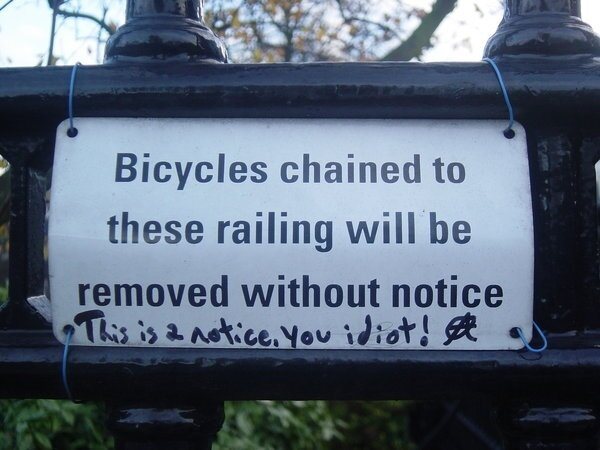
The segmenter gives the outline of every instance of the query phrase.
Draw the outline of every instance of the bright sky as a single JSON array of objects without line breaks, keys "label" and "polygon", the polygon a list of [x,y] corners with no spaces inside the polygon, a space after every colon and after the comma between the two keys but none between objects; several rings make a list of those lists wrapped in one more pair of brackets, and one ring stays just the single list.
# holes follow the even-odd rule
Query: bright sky
[{"label": "bright sky", "polygon": [[[436,35],[436,46],[425,54],[425,61],[465,61],[481,59],[486,40],[495,30],[500,20],[502,13],[497,0],[459,0],[459,6],[441,25]],[[47,57],[48,37],[50,33],[51,12],[48,6],[47,0],[13,0],[13,3],[0,13],[0,66],[32,66],[44,63]],[[103,49],[95,44],[97,29],[90,21],[75,21],[71,19],[64,21],[60,20],[54,54],[63,56],[58,64],[72,64],[77,61],[87,64],[93,64],[100,61]],[[583,18],[600,32],[600,0],[582,0]],[[116,7],[111,10],[110,19],[121,24],[124,20],[123,7]],[[431,0],[411,0],[411,4],[420,5],[425,9],[431,4]],[[125,3],[118,0],[112,0],[113,4],[118,5]],[[477,14],[476,5],[483,11],[483,15]],[[7,0],[0,0],[1,7]]]}]

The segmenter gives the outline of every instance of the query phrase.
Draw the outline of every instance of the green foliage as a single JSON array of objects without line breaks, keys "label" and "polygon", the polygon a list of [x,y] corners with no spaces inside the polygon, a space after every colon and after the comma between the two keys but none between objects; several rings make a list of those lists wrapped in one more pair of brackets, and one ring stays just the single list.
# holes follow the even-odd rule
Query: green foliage
[{"label": "green foliage", "polygon": [[106,450],[113,447],[112,440],[107,434],[104,428],[104,411],[96,404],[77,404],[67,401],[43,400],[1,400],[0,405],[0,417],[2,421],[2,429],[0,429],[0,450]]},{"label": "green foliage", "polygon": [[411,450],[416,448],[411,442],[408,432],[408,410],[411,404],[407,402],[395,401],[380,401],[376,402],[330,402],[331,414],[345,423],[343,438],[335,443],[331,450],[366,450],[370,449],[403,450]]},{"label": "green foliage", "polygon": [[322,401],[302,402],[298,401],[290,402],[282,402],[263,401],[259,402],[245,402],[227,403],[226,408],[226,421],[214,450],[282,450],[286,449],[303,450],[315,450],[332,448],[327,444],[342,437],[341,430],[344,425],[342,421],[332,415],[328,404]]},{"label": "green foliage", "polygon": [[[367,450],[371,449],[406,450],[413,449],[407,436],[406,427],[406,402],[344,402],[304,401],[278,402],[269,401],[249,402],[230,402],[226,404],[226,422],[213,449],[218,450]],[[104,427],[104,410],[99,404],[75,404],[68,401],[42,400],[1,400],[0,405],[0,417],[2,424],[0,431],[0,450],[112,450],[115,444]]]},{"label": "green foliage", "polygon": [[323,401],[293,402],[279,402],[263,401],[230,403],[226,407],[226,422],[223,430],[219,435],[215,450],[365,450],[373,449],[408,450],[412,449],[407,433],[407,404],[403,402],[327,402]]},{"label": "green foliage", "polygon": [[0,284],[0,305],[1,305],[5,304],[8,300],[8,282],[7,280],[3,283],[5,284]]}]

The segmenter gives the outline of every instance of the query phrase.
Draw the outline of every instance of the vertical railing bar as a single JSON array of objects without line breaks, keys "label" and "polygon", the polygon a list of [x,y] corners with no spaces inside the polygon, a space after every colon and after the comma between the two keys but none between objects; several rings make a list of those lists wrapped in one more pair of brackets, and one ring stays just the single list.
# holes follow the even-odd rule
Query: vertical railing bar
[{"label": "vertical railing bar", "polygon": [[27,237],[28,241],[27,251],[28,267],[28,285],[27,296],[30,297],[44,294],[45,272],[44,254],[45,238],[45,224],[46,206],[45,202],[46,188],[46,178],[44,174],[34,168],[29,168],[28,173],[28,190],[27,219],[28,233]]},{"label": "vertical railing bar", "polygon": [[582,295],[585,300],[585,307],[582,311],[586,324],[600,326],[600,237],[598,227],[598,201],[596,164],[600,159],[600,137],[583,139],[579,151],[579,174],[577,198],[580,224],[579,225],[579,249],[582,261],[580,285],[583,289]]},{"label": "vertical railing bar", "polygon": [[28,239],[27,235],[28,229],[27,213],[28,191],[28,172],[26,164],[26,158],[19,156],[18,160],[11,161],[11,188],[10,211],[9,258],[9,302],[7,306],[7,320],[12,328],[18,328],[23,325],[22,306],[27,297],[28,270],[27,259],[27,251]]},{"label": "vertical railing bar", "polygon": [[[9,261],[9,299],[7,304],[0,315],[0,326],[6,329],[39,329],[45,322],[41,317],[34,313],[32,309],[27,303],[27,299],[31,292],[43,293],[43,241],[44,237],[43,221],[44,215],[35,218],[30,214],[43,212],[39,210],[40,202],[44,201],[43,192],[31,184],[39,177],[29,166],[31,155],[47,147],[47,139],[34,137],[20,140],[13,139],[7,144],[3,144],[3,148],[9,148],[7,157],[11,166],[10,175],[11,179],[10,208]],[[33,232],[33,220],[41,221],[38,225],[38,233]],[[42,292],[38,289],[42,285]]]}]

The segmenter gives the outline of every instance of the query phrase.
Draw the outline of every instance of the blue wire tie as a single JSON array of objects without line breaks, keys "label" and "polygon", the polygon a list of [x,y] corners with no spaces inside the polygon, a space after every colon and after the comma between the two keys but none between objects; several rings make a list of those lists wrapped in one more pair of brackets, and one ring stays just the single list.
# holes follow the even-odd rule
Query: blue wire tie
[{"label": "blue wire tie", "polygon": [[74,127],[74,120],[73,105],[74,93],[77,70],[81,65],[79,62],[74,65],[72,69],[70,83],[68,104],[69,122],[69,128],[67,131],[67,135],[72,138],[76,137],[78,133],[78,129]]},{"label": "blue wire tie", "polygon": [[483,61],[488,63],[493,69],[498,80],[504,99],[506,105],[508,110],[509,116],[509,123],[507,128],[503,132],[506,138],[511,139],[516,135],[513,129],[514,121],[514,113],[513,109],[507,89],[500,70],[497,64],[490,58],[484,58]]},{"label": "blue wire tie", "polygon": [[526,339],[520,327],[516,327],[512,330],[515,330],[518,336],[521,340],[527,350],[533,353],[541,353],[547,349],[548,343],[546,337],[540,328],[534,320],[533,322],[534,328],[537,332],[541,338],[543,343],[540,348],[533,348]]},{"label": "blue wire tie", "polygon": [[67,374],[67,366],[69,351],[70,342],[75,330],[72,325],[66,325],[63,330],[66,334],[65,344],[64,347],[63,354],[61,371],[62,381],[65,391],[68,397],[72,402],[76,403],[73,397],[68,383]]}]

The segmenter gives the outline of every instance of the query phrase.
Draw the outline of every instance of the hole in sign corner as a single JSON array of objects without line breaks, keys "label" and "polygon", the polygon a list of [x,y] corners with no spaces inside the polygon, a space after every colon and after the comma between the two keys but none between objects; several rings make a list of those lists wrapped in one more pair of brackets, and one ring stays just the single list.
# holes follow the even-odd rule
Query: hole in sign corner
[{"label": "hole in sign corner", "polygon": [[512,139],[516,136],[516,132],[511,128],[510,128],[503,131],[504,136],[508,139]]}]

